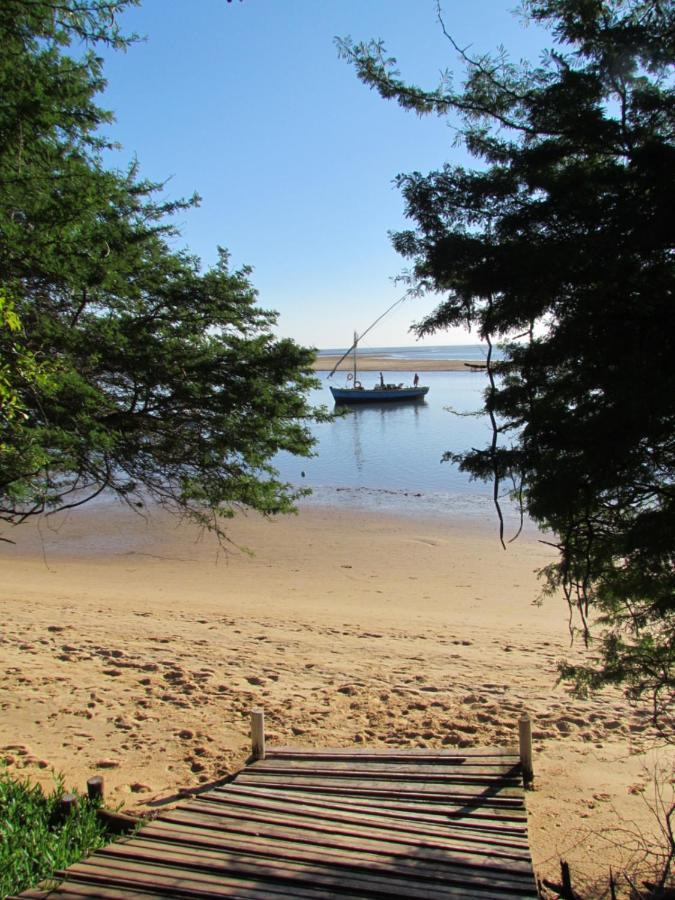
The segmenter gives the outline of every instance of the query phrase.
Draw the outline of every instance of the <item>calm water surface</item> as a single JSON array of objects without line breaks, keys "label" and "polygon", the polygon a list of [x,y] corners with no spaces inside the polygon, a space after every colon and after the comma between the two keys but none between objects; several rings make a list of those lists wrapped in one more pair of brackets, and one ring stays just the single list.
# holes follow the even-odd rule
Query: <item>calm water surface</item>
[{"label": "calm water surface", "polygon": [[[311,398],[314,404],[324,404],[331,410],[345,410],[335,421],[315,426],[317,456],[310,459],[300,459],[281,453],[276,462],[283,478],[291,483],[312,488],[314,496],[305,502],[446,517],[493,517],[491,485],[472,481],[452,463],[440,461],[445,451],[459,452],[475,447],[485,447],[492,437],[485,415],[469,415],[480,409],[487,380],[485,374],[468,372],[420,372],[420,383],[429,385],[430,391],[424,401],[334,407],[329,385],[340,386],[345,383],[345,373],[338,373],[329,380],[326,373],[318,373],[323,386]],[[394,383],[410,383],[413,373],[388,370],[384,380]],[[362,373],[364,388],[378,380],[378,373]]]},{"label": "calm water surface", "polygon": [[[410,347],[364,347],[359,345],[359,356],[375,356],[394,360],[399,359],[412,360],[416,359],[435,360],[479,360],[483,361],[486,357],[487,349],[485,344],[471,344],[469,345],[452,345],[440,346],[418,345]],[[347,348],[321,349],[317,352],[317,357],[339,355],[347,352]],[[495,347],[492,354],[498,358],[501,354],[499,348]]]}]

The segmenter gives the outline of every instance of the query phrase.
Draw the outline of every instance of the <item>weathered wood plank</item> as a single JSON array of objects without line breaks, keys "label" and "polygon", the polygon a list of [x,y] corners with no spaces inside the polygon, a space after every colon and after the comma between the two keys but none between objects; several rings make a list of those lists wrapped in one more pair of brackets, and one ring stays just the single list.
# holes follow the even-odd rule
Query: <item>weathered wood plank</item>
[{"label": "weathered wood plank", "polygon": [[3,896],[3,900],[24,900],[24,898],[30,898],[30,900],[43,900],[50,894],[47,890],[37,886],[25,890],[19,895],[7,895]]},{"label": "weathered wood plank", "polygon": [[[384,851],[378,852],[375,848],[345,847],[325,844],[321,846],[312,845],[307,842],[282,839],[274,841],[261,837],[239,835],[204,825],[159,822],[148,827],[147,835],[157,842],[164,838],[217,850],[223,854],[292,861],[311,867],[328,865],[345,870],[360,870],[394,874],[401,878],[412,875],[422,880],[442,881],[452,884],[470,883],[479,885],[518,888],[529,883],[531,868],[525,873],[513,866],[473,866],[468,862],[429,853],[399,854]],[[115,845],[110,846],[100,853],[114,852]]]},{"label": "weathered wood plank", "polygon": [[492,784],[497,783],[517,787],[523,784],[519,766],[496,766],[492,769],[474,766],[456,766],[438,767],[403,765],[388,765],[377,763],[358,765],[354,762],[324,763],[306,760],[299,761],[285,760],[278,762],[265,759],[247,767],[250,773],[289,776],[376,778],[383,780],[453,784],[457,783]]},{"label": "weathered wood plank", "polygon": [[[33,898],[33,900],[80,900],[84,897],[89,898],[100,898],[100,900],[120,900],[120,889],[98,884],[92,884],[80,883],[70,880],[59,885],[48,891],[36,891],[22,893],[20,898],[9,897],[5,900],[24,900],[24,898]],[[124,892],[124,898],[133,898],[133,900],[163,900],[167,894],[155,892],[150,889],[136,890],[131,889]]]},{"label": "weathered wood plank", "polygon": [[[384,892],[383,896],[404,896],[473,897],[477,895],[465,892],[468,884],[481,897],[485,891],[490,898],[501,896],[504,890],[517,892],[524,897],[537,896],[526,881],[521,885],[514,881],[505,888],[496,880],[476,878],[466,882],[456,879],[439,881],[432,876],[425,876],[423,869],[412,866],[405,872],[396,867],[364,865],[360,868],[350,865],[335,865],[329,860],[312,861],[226,851],[208,853],[201,849],[191,857],[199,864],[195,871],[204,883],[219,883],[223,873],[241,875],[254,874],[263,879],[295,879],[302,885],[330,885],[336,895],[355,889]],[[112,844],[106,851],[105,865],[123,874],[132,871],[159,873],[164,869],[161,863],[142,862],[143,842],[137,840],[123,848]],[[145,841],[150,861],[158,851],[157,841]],[[176,863],[179,853],[170,858]],[[169,844],[170,851],[174,852],[176,848]],[[115,861],[113,853],[121,858]],[[464,893],[455,893],[460,888]]]},{"label": "weathered wood plank", "polygon": [[479,835],[458,836],[450,829],[412,829],[395,825],[390,828],[385,827],[382,818],[375,816],[360,821],[355,817],[347,817],[337,812],[326,812],[322,815],[316,813],[284,812],[270,808],[212,803],[207,801],[195,801],[188,806],[179,805],[171,814],[180,812],[183,816],[199,813],[227,823],[230,828],[235,829],[239,827],[236,823],[242,821],[251,823],[256,827],[269,824],[279,828],[297,828],[319,833],[325,832],[352,838],[383,839],[404,845],[416,846],[423,841],[425,845],[447,848],[462,847],[477,853],[496,853],[520,858],[527,849],[525,843],[515,844],[507,841],[499,842],[488,837]]},{"label": "weathered wood plank", "polygon": [[346,756],[336,757],[330,754],[319,754],[312,756],[306,754],[296,757],[290,754],[277,755],[271,750],[264,759],[249,762],[249,768],[271,764],[276,766],[299,767],[317,765],[322,766],[327,765],[336,770],[342,767],[397,768],[404,770],[431,770],[445,772],[453,770],[473,767],[493,772],[502,768],[518,767],[520,759],[516,756],[451,757],[429,758],[428,756],[394,757],[389,758],[382,756]]},{"label": "weathered wood plank", "polygon": [[[100,882],[117,884],[115,897],[130,896],[130,885],[134,885],[138,897],[145,897],[151,888],[164,887],[159,897],[190,896],[211,897],[232,896],[257,900],[272,898],[276,900],[291,900],[295,898],[312,898],[316,900],[328,900],[335,895],[334,891],[308,882],[298,884],[283,877],[278,881],[275,872],[268,877],[262,876],[255,866],[241,866],[242,873],[224,869],[215,875],[198,869],[188,856],[178,870],[181,861],[177,859],[163,863],[159,861],[146,864],[136,860],[107,859],[90,872],[76,872],[76,876],[83,879],[81,883],[82,887]],[[180,881],[175,877],[180,870]]]},{"label": "weathered wood plank", "polygon": [[482,845],[477,847],[455,841],[443,841],[429,837],[422,844],[417,836],[413,840],[388,835],[384,838],[374,830],[330,828],[328,824],[318,827],[313,823],[302,827],[286,822],[281,823],[243,817],[239,818],[219,815],[206,815],[196,820],[194,811],[176,810],[160,821],[168,821],[174,824],[190,826],[199,824],[205,827],[226,831],[229,835],[236,834],[277,841],[284,846],[292,841],[304,845],[350,850],[355,847],[362,851],[406,859],[411,856],[411,848],[415,848],[415,857],[419,860],[438,860],[444,863],[465,864],[477,868],[514,871],[529,873],[530,869],[529,857],[527,853]]},{"label": "weathered wood plank", "polygon": [[[398,820],[380,813],[361,810],[356,814],[339,807],[329,808],[317,806],[295,807],[289,812],[288,805],[271,800],[265,801],[235,795],[231,792],[225,792],[224,796],[214,799],[210,793],[192,802],[197,810],[224,809],[227,815],[234,815],[255,821],[259,819],[281,823],[290,823],[304,820],[312,824],[325,822],[328,828],[334,825],[348,829],[357,829],[357,833],[364,829],[380,834],[395,835],[397,839],[412,843],[430,839],[467,841],[473,846],[500,847],[527,851],[528,845],[524,837],[520,837],[480,832],[457,832],[457,820],[451,828],[447,822],[442,826],[425,823],[421,825],[414,821]],[[190,806],[178,805],[179,810]]]},{"label": "weathered wood plank", "polygon": [[[261,783],[282,781],[303,782],[319,782],[347,784],[380,786],[384,790],[396,790],[396,781],[401,781],[404,785],[409,784],[413,790],[418,784],[420,790],[426,790],[428,785],[439,791],[444,785],[449,793],[455,789],[455,785],[462,786],[464,782],[455,782],[452,776],[440,777],[434,773],[405,776],[401,779],[386,777],[386,773],[374,772],[370,773],[365,769],[356,773],[348,769],[335,771],[328,769],[320,770],[322,774],[314,774],[293,769],[270,771],[250,767],[243,770],[234,777],[235,782],[244,779],[260,779]],[[475,782],[476,792],[503,793],[507,796],[523,796],[522,788],[516,779],[503,778],[484,778],[485,783]]]},{"label": "weathered wood plank", "polygon": [[517,746],[508,747],[475,747],[458,749],[398,748],[326,748],[270,747],[267,751],[267,758],[273,759],[279,757],[310,758],[331,758],[342,759],[346,757],[362,760],[368,758],[380,759],[385,758],[392,760],[420,757],[433,761],[451,758],[462,759],[481,757],[511,757],[518,762],[519,756]]},{"label": "weathered wood plank", "polygon": [[394,769],[404,771],[430,771],[448,773],[454,770],[476,770],[490,774],[504,770],[519,769],[519,757],[504,756],[496,757],[447,757],[432,759],[426,757],[390,758],[365,756],[353,757],[334,757],[330,755],[319,755],[315,757],[306,755],[297,758],[289,754],[278,756],[271,752],[266,755],[264,760],[256,761],[249,764],[249,768],[270,765],[301,769],[314,766],[329,766],[335,770],[342,768]]},{"label": "weathered wood plank", "polygon": [[524,807],[508,808],[504,809],[495,807],[458,805],[446,800],[437,802],[426,798],[422,801],[413,797],[391,799],[387,797],[375,797],[352,795],[348,796],[318,791],[299,792],[282,790],[254,784],[248,785],[232,782],[225,788],[216,788],[202,796],[217,797],[230,792],[243,796],[253,796],[270,799],[277,798],[297,807],[309,804],[320,804],[327,808],[359,810],[363,808],[371,810],[387,810],[387,814],[399,818],[433,822],[468,824],[475,821],[475,827],[526,834],[526,815]]},{"label": "weathered wood plank", "polygon": [[242,878],[224,872],[215,876],[206,873],[184,869],[178,870],[176,866],[156,864],[145,865],[113,860],[106,860],[87,872],[76,867],[72,867],[72,877],[81,879],[80,886],[91,891],[80,896],[96,897],[101,885],[114,885],[114,895],[118,898],[131,896],[148,897],[147,890],[161,890],[153,896],[164,898],[205,898],[235,897],[250,900],[264,900],[271,897],[280,900],[291,900],[295,898],[313,898],[317,900],[328,900],[331,896],[330,892],[315,889],[310,885],[292,885],[265,881],[258,878]]},{"label": "weathered wood plank", "polygon": [[258,784],[288,790],[319,790],[323,792],[345,794],[361,794],[374,796],[415,797],[426,802],[432,801],[445,802],[452,800],[468,804],[487,804],[500,807],[522,808],[524,804],[522,792],[518,787],[501,787],[493,785],[448,785],[431,782],[400,783],[393,786],[385,781],[374,779],[362,779],[343,776],[332,778],[313,778],[300,775],[281,778],[275,775],[245,771],[235,778],[238,784],[254,785]]}]

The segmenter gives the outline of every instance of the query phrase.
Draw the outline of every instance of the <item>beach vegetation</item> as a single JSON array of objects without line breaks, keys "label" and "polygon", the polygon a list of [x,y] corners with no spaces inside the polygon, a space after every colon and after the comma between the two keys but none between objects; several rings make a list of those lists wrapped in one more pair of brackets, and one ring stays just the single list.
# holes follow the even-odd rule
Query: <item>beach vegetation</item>
[{"label": "beach vegetation", "polygon": [[5,768],[0,768],[0,898],[15,894],[52,877],[54,872],[71,864],[110,842],[111,837],[97,814],[98,802],[80,796],[73,810],[64,817],[60,812],[60,803],[63,792],[63,778],[57,774],[52,792],[45,792],[39,785],[11,776]]},{"label": "beach vegetation", "polygon": [[136,508],[150,499],[222,533],[222,522],[241,506],[267,514],[290,512],[303,492],[282,481],[272,462],[278,451],[310,456],[313,444],[309,426],[323,415],[308,405],[314,351],[274,335],[276,314],[258,306],[249,266],[232,267],[226,250],[220,249],[216,263],[206,270],[188,250],[178,249],[175,217],[198,204],[198,198],[167,200],[162,183],[142,179],[137,161],[119,170],[109,166],[116,146],[104,133],[113,116],[96,102],[106,83],[97,47],[124,49],[135,38],[122,34],[117,18],[133,0],[50,3],[42,0],[9,0],[0,7],[0,297],[0,521],[16,525],[31,516],[81,505],[107,490]]},{"label": "beach vegetation", "polygon": [[[571,612],[571,629],[589,645],[585,664],[561,664],[561,675],[582,692],[609,684],[622,685],[632,697],[650,698],[656,718],[672,736],[675,645],[675,368],[673,364],[673,209],[675,205],[675,110],[673,91],[675,6],[655,0],[524,0],[520,12],[526,22],[548,30],[551,47],[537,62],[513,61],[504,48],[490,54],[464,48],[438,9],[439,22],[463,76],[448,71],[431,91],[406,83],[381,42],[338,42],[362,82],[410,111],[447,117],[461,146],[473,156],[473,165],[448,165],[428,174],[415,172],[397,177],[412,227],[393,235],[394,246],[412,265],[406,276],[411,291],[438,293],[438,308],[414,327],[420,338],[461,324],[475,329],[487,343],[489,380],[484,402],[494,430],[488,446],[446,456],[475,478],[492,481],[496,505],[507,491],[551,538],[559,556],[544,572],[548,591],[564,594]],[[501,342],[504,356],[496,361],[491,348]]]}]

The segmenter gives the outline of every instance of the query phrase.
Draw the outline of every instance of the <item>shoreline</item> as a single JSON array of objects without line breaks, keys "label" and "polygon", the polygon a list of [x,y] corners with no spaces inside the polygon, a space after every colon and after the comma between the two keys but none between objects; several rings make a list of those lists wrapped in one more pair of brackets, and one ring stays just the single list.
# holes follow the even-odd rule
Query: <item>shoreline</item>
[{"label": "shoreline", "polygon": [[552,551],[527,534],[504,552],[493,532],[480,525],[323,507],[302,508],[297,515],[267,521],[254,514],[238,516],[227,526],[232,545],[219,546],[212,536],[151,509],[143,519],[121,505],[107,504],[20,526],[0,552],[3,670],[0,674],[0,754],[13,774],[52,785],[52,771],[64,772],[66,787],[83,787],[88,776],[104,773],[108,802],[146,813],[182,790],[223,777],[239,768],[249,752],[249,711],[254,707],[265,708],[270,743],[300,746],[451,747],[516,744],[518,716],[526,709],[533,718],[535,788],[527,797],[530,843],[538,877],[558,878],[560,855],[570,862],[576,882],[607,874],[607,865],[621,866],[606,837],[617,824],[616,811],[648,834],[654,823],[641,793],[650,789],[644,769],[657,738],[642,710],[632,708],[615,690],[582,701],[555,681],[559,658],[579,659],[583,648],[570,647],[566,607],[559,597],[534,606],[540,586],[534,573],[552,559]]},{"label": "shoreline", "polygon": [[[358,370],[364,372],[432,372],[477,372],[484,371],[484,364],[481,360],[441,359],[427,359],[395,358],[379,356],[369,356],[364,353],[358,356]],[[312,364],[312,369],[318,372],[331,371],[340,359],[339,355],[317,357]],[[338,366],[336,371],[353,371],[353,358],[347,357]]]}]

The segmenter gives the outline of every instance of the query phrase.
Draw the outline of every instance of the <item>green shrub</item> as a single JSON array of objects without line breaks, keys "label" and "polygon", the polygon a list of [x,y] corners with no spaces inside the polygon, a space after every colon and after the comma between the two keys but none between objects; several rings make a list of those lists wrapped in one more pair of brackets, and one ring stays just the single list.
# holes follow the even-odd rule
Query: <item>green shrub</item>
[{"label": "green shrub", "polygon": [[80,796],[74,811],[61,821],[59,815],[59,800],[63,793],[63,778],[57,774],[53,791],[47,795],[40,786],[32,784],[27,780],[17,780],[0,767],[0,898],[22,891],[53,875],[56,870],[67,866],[109,842],[110,838],[105,827],[99,821],[96,814],[98,804]]}]

